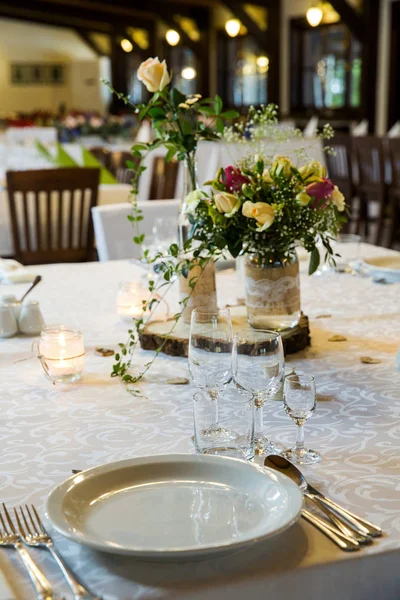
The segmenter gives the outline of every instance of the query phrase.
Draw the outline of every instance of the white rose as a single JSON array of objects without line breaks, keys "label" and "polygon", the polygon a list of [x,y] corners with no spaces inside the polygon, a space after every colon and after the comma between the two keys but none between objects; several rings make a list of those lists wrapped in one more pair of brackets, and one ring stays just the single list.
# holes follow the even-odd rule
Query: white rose
[{"label": "white rose", "polygon": [[187,195],[185,199],[186,205],[186,209],[187,213],[191,214],[195,214],[194,213],[203,196],[201,190],[194,190]]},{"label": "white rose", "polygon": [[338,186],[334,186],[334,191],[333,191],[331,196],[331,200],[340,212],[344,211],[345,209],[345,200],[344,195],[339,191]]},{"label": "white rose", "polygon": [[171,80],[170,74],[168,72],[165,59],[161,64],[157,56],[156,58],[149,58],[140,65],[137,72],[137,77],[146,87],[149,92],[162,91]]}]

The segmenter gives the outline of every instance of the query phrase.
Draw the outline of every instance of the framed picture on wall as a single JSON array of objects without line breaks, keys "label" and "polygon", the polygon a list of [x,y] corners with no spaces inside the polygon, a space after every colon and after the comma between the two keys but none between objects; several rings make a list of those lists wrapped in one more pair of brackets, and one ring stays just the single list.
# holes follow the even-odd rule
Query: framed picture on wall
[{"label": "framed picture on wall", "polygon": [[10,76],[12,85],[63,85],[65,82],[65,76],[66,70],[65,65],[61,64],[37,63],[10,63]]}]

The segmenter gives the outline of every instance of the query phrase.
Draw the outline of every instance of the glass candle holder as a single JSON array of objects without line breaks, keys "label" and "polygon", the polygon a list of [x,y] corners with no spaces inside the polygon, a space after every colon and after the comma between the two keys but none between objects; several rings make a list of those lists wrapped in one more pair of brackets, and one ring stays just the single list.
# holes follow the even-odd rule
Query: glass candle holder
[{"label": "glass candle holder", "polygon": [[43,330],[40,337],[39,348],[39,358],[47,376],[52,382],[73,382],[81,379],[83,370],[85,353],[82,333],[78,330],[61,325],[48,327]]},{"label": "glass candle holder", "polygon": [[143,299],[146,297],[142,287],[136,282],[122,282],[119,286],[116,303],[117,307],[117,313],[122,320],[127,321],[132,321],[132,319],[137,319],[141,317],[143,310]]}]

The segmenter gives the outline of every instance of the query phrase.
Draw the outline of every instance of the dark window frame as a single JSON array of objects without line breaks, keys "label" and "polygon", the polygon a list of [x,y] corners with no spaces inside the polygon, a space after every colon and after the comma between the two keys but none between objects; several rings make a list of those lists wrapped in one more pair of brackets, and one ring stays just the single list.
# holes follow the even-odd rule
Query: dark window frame
[{"label": "dark window frame", "polygon": [[290,114],[294,116],[305,117],[316,115],[323,119],[330,119],[335,118],[349,120],[357,120],[362,118],[362,101],[359,107],[352,107],[350,104],[351,92],[351,84],[350,69],[346,69],[346,88],[345,92],[346,96],[345,106],[337,108],[331,108],[325,107],[319,108],[304,105],[303,94],[303,74],[308,68],[310,71],[314,68],[304,66],[303,62],[304,52],[304,37],[302,33],[308,30],[317,29],[326,31],[331,28],[340,24],[344,27],[346,34],[346,54],[345,58],[346,64],[350,64],[352,45],[352,36],[350,30],[341,22],[328,23],[319,25],[317,28],[312,28],[305,18],[294,18],[290,20],[290,37],[289,50],[290,64],[289,68],[290,78],[289,86],[290,92]]}]

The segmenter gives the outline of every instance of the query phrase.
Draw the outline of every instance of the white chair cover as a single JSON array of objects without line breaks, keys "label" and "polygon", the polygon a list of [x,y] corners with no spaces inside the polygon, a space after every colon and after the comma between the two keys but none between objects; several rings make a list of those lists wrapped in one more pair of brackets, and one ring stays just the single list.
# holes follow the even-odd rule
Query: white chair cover
[{"label": "white chair cover", "polygon": [[[96,244],[99,260],[104,261],[134,258],[140,258],[140,248],[132,240],[135,233],[132,224],[127,218],[130,213],[131,207],[130,203],[126,203],[93,207],[92,212]],[[143,213],[144,220],[140,222],[140,233],[150,234],[155,218],[165,218],[178,216],[180,200],[155,200],[153,201],[137,202]]]},{"label": "white chair cover", "polygon": [[369,123],[367,119],[364,119],[353,128],[352,135],[355,137],[360,137],[368,135],[368,129]]}]

